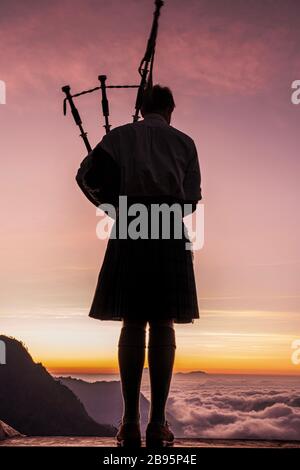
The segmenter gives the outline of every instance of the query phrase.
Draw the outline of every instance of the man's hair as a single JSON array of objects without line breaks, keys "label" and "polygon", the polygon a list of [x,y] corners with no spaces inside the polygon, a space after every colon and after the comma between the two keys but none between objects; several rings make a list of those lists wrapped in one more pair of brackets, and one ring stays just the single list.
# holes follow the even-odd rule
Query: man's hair
[{"label": "man's hair", "polygon": [[147,89],[144,93],[143,100],[141,108],[144,113],[157,113],[162,112],[168,110],[172,112],[175,108],[175,104],[171,90],[167,87],[161,87],[158,83],[151,88]]}]

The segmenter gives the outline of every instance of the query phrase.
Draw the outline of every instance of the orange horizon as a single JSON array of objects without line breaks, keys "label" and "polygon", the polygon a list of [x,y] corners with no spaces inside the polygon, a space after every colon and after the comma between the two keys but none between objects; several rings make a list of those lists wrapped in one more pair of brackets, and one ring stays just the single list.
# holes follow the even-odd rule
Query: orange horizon
[{"label": "orange horizon", "polygon": [[[250,369],[246,370],[224,369],[225,370],[213,369],[206,369],[204,370],[200,368],[194,369],[181,369],[174,369],[173,374],[175,374],[179,372],[186,373],[198,371],[201,371],[208,375],[240,375],[263,376],[277,376],[296,377],[300,376],[300,370],[293,373],[288,371],[278,370],[279,371],[261,370],[256,370]],[[119,369],[99,369],[89,368],[81,369],[76,367],[67,369],[63,368],[49,368],[45,366],[49,372],[53,375],[97,375],[119,375]],[[148,367],[144,367],[144,371],[149,369]]]},{"label": "orange horizon", "polygon": [[[226,355],[208,355],[201,357],[196,356],[194,352],[188,353],[187,349],[183,347],[183,351],[175,356],[174,373],[180,372],[202,371],[210,374],[229,374],[237,375],[241,374],[252,375],[267,375],[296,376],[300,376],[300,367],[291,363],[290,354],[282,352],[282,357],[275,358],[262,354],[260,355],[246,356],[245,351],[241,351],[240,355],[234,355],[228,350]],[[76,374],[80,375],[115,374],[119,374],[118,362],[115,351],[110,350],[106,357],[86,355],[82,357],[72,357],[64,356],[48,357],[43,354],[38,354],[34,357],[44,364],[46,368],[54,374]],[[148,369],[148,359],[146,355],[144,368]]]},{"label": "orange horizon", "polygon": [[[224,371],[220,372],[208,371],[202,371],[208,375],[236,375],[259,376],[268,376],[295,377],[299,377],[300,373],[288,373],[280,371],[281,372],[266,372],[266,373],[259,371],[260,372],[240,371]],[[60,375],[71,375],[69,376],[76,375],[84,376],[95,375],[119,375],[119,371],[111,372],[92,371],[60,370],[55,370],[47,369],[50,374],[55,376]],[[192,371],[181,371],[177,370],[172,373],[175,374],[179,372],[187,373]]]}]

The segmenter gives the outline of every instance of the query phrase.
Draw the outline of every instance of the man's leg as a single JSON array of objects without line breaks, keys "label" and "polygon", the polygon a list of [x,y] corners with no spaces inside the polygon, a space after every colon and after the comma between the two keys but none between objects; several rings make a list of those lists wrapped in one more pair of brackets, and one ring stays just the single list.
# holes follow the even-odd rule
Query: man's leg
[{"label": "man's leg", "polygon": [[149,422],[154,423],[165,424],[165,408],[169,392],[170,384],[172,376],[176,345],[174,325],[173,324],[173,320],[157,320],[149,322],[148,360],[151,388],[151,404]]},{"label": "man's leg", "polygon": [[122,422],[138,422],[140,417],[139,408],[139,402],[141,381],[145,358],[145,347],[146,329],[147,321],[143,320],[128,320],[124,319],[120,335],[118,346],[118,357],[121,381],[124,407]]}]

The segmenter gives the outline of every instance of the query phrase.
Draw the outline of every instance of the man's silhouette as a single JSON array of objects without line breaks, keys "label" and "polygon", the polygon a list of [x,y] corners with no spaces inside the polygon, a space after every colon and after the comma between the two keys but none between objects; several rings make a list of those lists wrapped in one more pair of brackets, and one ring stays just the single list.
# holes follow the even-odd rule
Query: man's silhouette
[{"label": "man's silhouette", "polygon": [[[130,239],[110,238],[108,244],[89,315],[100,320],[114,320],[123,321],[118,346],[118,356],[124,405],[122,421],[117,437],[117,445],[141,445],[139,402],[140,388],[145,356],[146,325],[149,321],[148,361],[151,386],[151,406],[146,435],[146,446],[173,445],[174,436],[166,421],[165,410],[172,374],[176,347],[174,323],[192,323],[199,315],[192,257],[191,251],[186,249],[188,237],[181,217],[183,237],[175,238],[172,225],[169,239],[163,239],[161,229],[158,239]],[[117,206],[119,195],[128,196],[128,206],[137,202],[143,203],[150,209],[152,204],[163,203],[170,205],[177,203],[183,207],[185,203],[191,204],[190,212],[195,210],[197,202],[201,199],[201,178],[197,152],[193,139],[170,125],[172,113],[175,107],[173,96],[169,88],[156,85],[145,93],[141,111],[144,120],[118,127],[108,133],[83,162],[77,174],[77,182],[86,194],[93,197],[96,205],[102,202],[108,202]],[[149,214],[149,234],[152,221]],[[118,227],[118,216],[114,226]]]}]

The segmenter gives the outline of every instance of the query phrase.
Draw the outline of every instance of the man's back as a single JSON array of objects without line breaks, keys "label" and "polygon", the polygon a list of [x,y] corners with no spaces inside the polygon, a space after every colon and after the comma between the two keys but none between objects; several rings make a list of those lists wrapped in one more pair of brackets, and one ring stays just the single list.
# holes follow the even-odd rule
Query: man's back
[{"label": "man's back", "polygon": [[104,137],[95,149],[100,148],[106,151],[118,165],[120,170],[120,193],[132,197],[152,197],[168,196],[175,199],[188,200],[201,200],[201,191],[200,186],[201,182],[200,171],[196,148],[194,142],[189,136],[169,125],[162,115],[155,113],[146,114],[145,120],[117,127]]}]

